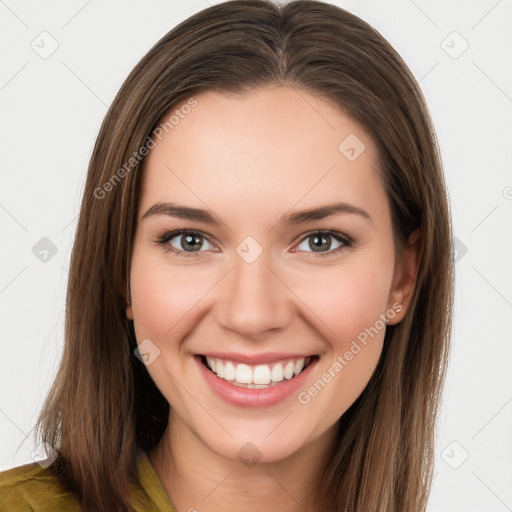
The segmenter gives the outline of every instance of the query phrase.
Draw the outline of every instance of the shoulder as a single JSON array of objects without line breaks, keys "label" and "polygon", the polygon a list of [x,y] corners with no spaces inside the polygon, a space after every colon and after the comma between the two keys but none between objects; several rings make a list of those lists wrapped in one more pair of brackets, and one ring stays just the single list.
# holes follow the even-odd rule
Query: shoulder
[{"label": "shoulder", "polygon": [[48,469],[35,462],[0,472],[0,512],[72,512],[80,510],[77,501],[61,484],[58,478]]}]

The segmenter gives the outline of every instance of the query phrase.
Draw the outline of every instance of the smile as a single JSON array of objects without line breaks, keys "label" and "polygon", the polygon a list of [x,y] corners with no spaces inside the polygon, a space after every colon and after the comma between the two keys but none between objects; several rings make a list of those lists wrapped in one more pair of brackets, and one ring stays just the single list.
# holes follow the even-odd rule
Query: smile
[{"label": "smile", "polygon": [[289,358],[267,364],[252,365],[238,362],[222,358],[217,358],[206,356],[201,356],[201,361],[205,367],[218,377],[226,381],[235,386],[250,389],[265,389],[293,379],[306,369],[311,362],[316,356]]}]

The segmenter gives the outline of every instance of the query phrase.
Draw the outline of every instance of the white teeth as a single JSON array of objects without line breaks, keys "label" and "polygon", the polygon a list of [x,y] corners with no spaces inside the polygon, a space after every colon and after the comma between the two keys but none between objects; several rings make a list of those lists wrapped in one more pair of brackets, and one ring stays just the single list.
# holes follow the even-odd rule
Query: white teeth
[{"label": "white teeth", "polygon": [[[231,362],[227,362],[224,366],[224,378],[227,380],[235,380],[236,369],[235,368],[234,364]],[[219,366],[217,363],[217,367]]]},{"label": "white teeth", "polygon": [[215,372],[219,378],[225,378],[224,367],[224,365],[218,360],[216,360],[215,363],[216,368]]},{"label": "white teeth", "polygon": [[289,380],[301,373],[310,360],[310,357],[291,360],[269,364],[262,364],[252,367],[246,364],[237,364],[231,361],[206,357],[206,361],[209,368],[219,377],[224,379],[237,386],[252,389],[263,389],[277,384],[285,379]]},{"label": "white teeth", "polygon": [[254,369],[252,377],[252,382],[257,385],[263,385],[270,384],[271,380],[271,373],[270,369],[268,365],[259,365]]},{"label": "white teeth", "polygon": [[294,375],[297,376],[303,369],[305,365],[305,361],[304,359],[301,359],[297,360],[295,365],[294,368]]},{"label": "white teeth", "polygon": [[295,366],[293,362],[291,362],[291,361],[287,363],[285,368],[284,369],[284,374],[285,378],[289,380],[290,379],[293,377],[293,371]]},{"label": "white teeth", "polygon": [[278,382],[283,380],[284,376],[284,372],[283,367],[281,363],[278,363],[273,367],[272,372],[272,381],[274,382]]},{"label": "white teeth", "polygon": [[[239,364],[236,369],[236,375],[235,380],[240,383],[249,384],[253,383],[252,378],[252,372],[251,367],[245,364]],[[227,362],[226,366],[233,363]]]},{"label": "white teeth", "polygon": [[207,362],[209,366],[212,370],[214,373],[216,370],[216,363],[215,359],[214,359],[210,357],[206,357]]}]

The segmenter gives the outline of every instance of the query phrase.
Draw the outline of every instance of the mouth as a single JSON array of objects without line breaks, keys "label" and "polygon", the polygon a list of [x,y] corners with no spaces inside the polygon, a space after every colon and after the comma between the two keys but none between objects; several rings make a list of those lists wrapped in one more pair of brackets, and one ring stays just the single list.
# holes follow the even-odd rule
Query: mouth
[{"label": "mouth", "polygon": [[215,376],[225,381],[234,386],[241,388],[258,390],[270,388],[291,381],[297,377],[320,357],[316,355],[286,358],[266,364],[249,364],[241,363],[225,358],[210,357],[205,355],[196,355],[204,367]]}]

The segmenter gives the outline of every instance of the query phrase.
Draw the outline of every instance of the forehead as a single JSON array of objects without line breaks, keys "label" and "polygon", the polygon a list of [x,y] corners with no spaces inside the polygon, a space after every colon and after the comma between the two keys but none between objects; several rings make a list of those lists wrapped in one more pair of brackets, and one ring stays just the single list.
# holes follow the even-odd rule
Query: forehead
[{"label": "forehead", "polygon": [[[173,124],[157,138],[153,137],[156,146],[151,150],[144,163],[144,181],[141,209],[159,201],[173,200],[198,207],[209,207],[216,212],[241,214],[286,209],[300,202],[301,207],[315,206],[321,203],[343,200],[369,205],[386,199],[378,173],[378,155],[375,145],[365,130],[328,100],[291,87],[270,86],[251,90],[244,94],[224,93],[209,91],[194,95],[195,106],[183,109],[178,103],[162,120],[163,124],[173,115]],[[233,210],[227,209],[228,200]]]}]

